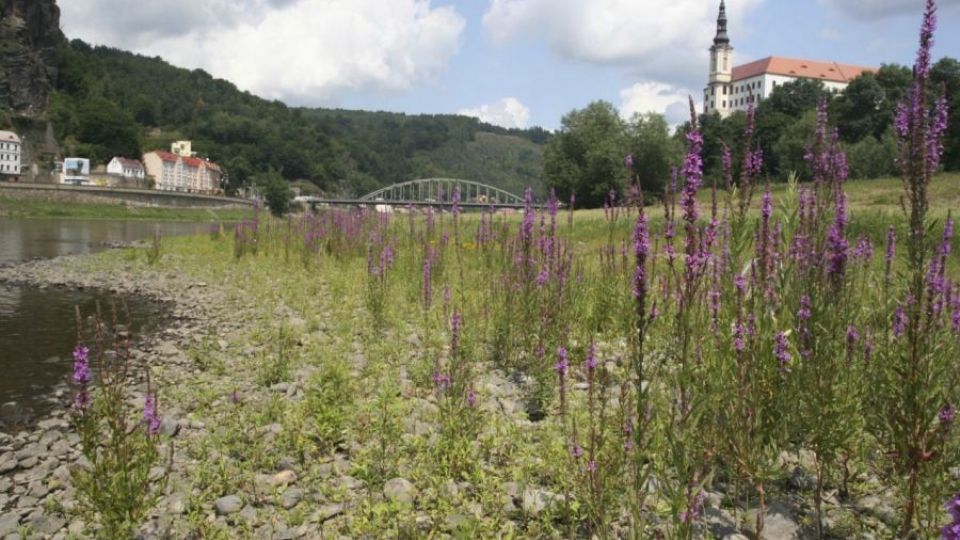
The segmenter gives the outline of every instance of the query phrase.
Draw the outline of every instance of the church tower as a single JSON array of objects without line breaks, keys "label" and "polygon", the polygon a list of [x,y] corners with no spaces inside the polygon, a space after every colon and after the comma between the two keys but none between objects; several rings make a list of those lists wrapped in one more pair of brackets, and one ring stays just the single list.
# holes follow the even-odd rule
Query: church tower
[{"label": "church tower", "polygon": [[733,48],[730,44],[730,40],[727,31],[727,21],[725,1],[721,0],[717,22],[717,30],[713,45],[710,49],[710,68],[708,84],[705,90],[704,101],[704,113],[719,112],[721,116],[726,117],[732,111],[733,105],[730,85],[733,71],[732,58]]}]

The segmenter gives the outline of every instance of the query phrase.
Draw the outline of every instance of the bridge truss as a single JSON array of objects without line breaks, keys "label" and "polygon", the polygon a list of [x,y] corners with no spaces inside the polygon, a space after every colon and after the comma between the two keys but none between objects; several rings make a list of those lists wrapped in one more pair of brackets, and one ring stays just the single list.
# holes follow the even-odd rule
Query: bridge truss
[{"label": "bridge truss", "polygon": [[460,205],[465,207],[478,206],[511,207],[524,207],[524,198],[493,186],[468,180],[449,178],[427,178],[403,182],[382,188],[363,196],[359,200],[365,203],[399,205],[451,205],[454,191],[459,190]]}]

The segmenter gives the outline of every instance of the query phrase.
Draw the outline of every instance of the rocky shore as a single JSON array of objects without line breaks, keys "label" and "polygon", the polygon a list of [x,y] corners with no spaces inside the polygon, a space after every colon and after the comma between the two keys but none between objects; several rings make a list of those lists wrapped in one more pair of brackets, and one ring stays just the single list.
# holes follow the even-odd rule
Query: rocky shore
[{"label": "rocky shore", "polygon": [[[155,335],[143,337],[133,346],[133,362],[149,368],[160,391],[163,445],[173,444],[173,458],[164,493],[140,531],[140,538],[251,538],[277,540],[350,537],[357,520],[375,520],[362,529],[383,531],[366,537],[431,534],[437,531],[461,539],[481,519],[522,537],[536,536],[535,520],[551,519],[564,497],[489,462],[492,485],[479,486],[453,478],[426,480],[415,473],[417,462],[436,440],[439,410],[431,396],[418,392],[402,358],[397,365],[396,398],[400,405],[397,439],[382,444],[392,444],[401,474],[373,486],[361,478],[375,449],[370,441],[348,441],[317,459],[287,451],[291,440],[310,435],[311,420],[295,416],[318,380],[318,360],[293,363],[283,380],[265,383],[259,371],[271,339],[254,339],[264,326],[288,329],[294,347],[312,352],[302,356],[345,363],[352,379],[362,385],[373,362],[358,333],[334,331],[338,322],[284,304],[260,305],[233,284],[219,283],[209,273],[180,271],[180,253],[164,254],[164,264],[154,267],[115,252],[90,256],[70,256],[0,268],[0,282],[35,286],[106,290],[127,295],[141,295],[170,306],[169,324]],[[68,416],[69,391],[59,390],[62,407],[23,430],[0,432],[0,540],[94,538],[97,532],[78,510],[70,470],[86,466]],[[828,493],[825,505],[826,527],[833,538],[890,538],[896,519],[894,496],[865,470],[855,480],[861,495],[841,499],[835,490]],[[771,489],[764,539],[814,538],[812,509],[804,505],[801,494],[813,487],[813,466],[809,454],[782,454],[783,481]],[[537,444],[537,424],[530,420],[523,405],[523,381],[486,365],[478,376],[480,407],[490,419],[488,430],[500,432],[504,445]],[[702,538],[748,539],[743,510],[734,513],[728,487],[717,481],[705,500]],[[419,354],[422,336],[393,329],[393,339],[407,345],[409,359]],[[140,369],[129,381],[130,403],[142,403],[146,382]],[[535,452],[521,456],[532,464],[541,459]],[[167,472],[158,467],[153,473],[160,478]],[[314,297],[329,297],[320,287]],[[585,391],[581,382],[573,392]],[[387,507],[392,514],[377,513]]]}]

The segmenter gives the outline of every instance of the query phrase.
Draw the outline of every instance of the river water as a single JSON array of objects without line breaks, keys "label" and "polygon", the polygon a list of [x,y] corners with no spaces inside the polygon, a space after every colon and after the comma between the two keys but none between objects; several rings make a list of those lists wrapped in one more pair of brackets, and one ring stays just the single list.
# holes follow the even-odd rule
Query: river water
[{"label": "river water", "polygon": [[[98,306],[110,319],[113,305],[129,313],[130,330],[135,337],[158,327],[164,315],[163,306],[138,297],[113,295],[105,292],[0,285],[0,404],[15,402],[16,406],[6,405],[0,413],[7,414],[7,422],[21,420],[29,416],[42,415],[57,403],[53,392],[61,391],[72,370],[71,352],[76,342],[77,331],[76,308],[85,316],[93,314]],[[108,249],[110,245],[151,238],[157,229],[164,236],[206,233],[209,225],[194,223],[161,223],[118,221],[34,219],[0,218],[0,266],[40,258],[49,258],[69,254],[91,253]],[[120,320],[127,319],[127,314],[121,314]]]}]

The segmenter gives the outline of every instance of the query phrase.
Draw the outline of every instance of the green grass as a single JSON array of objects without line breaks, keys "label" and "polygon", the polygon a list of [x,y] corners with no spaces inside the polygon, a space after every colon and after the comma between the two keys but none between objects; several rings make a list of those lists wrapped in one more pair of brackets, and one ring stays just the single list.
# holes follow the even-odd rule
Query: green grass
[{"label": "green grass", "polygon": [[225,222],[238,221],[250,217],[252,211],[248,208],[173,208],[130,206],[122,204],[98,203],[69,203],[16,199],[0,196],[0,216],[26,218],[51,218],[72,219],[168,221],[211,222]]}]

